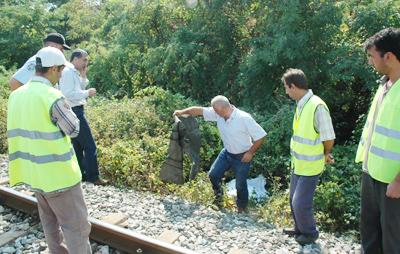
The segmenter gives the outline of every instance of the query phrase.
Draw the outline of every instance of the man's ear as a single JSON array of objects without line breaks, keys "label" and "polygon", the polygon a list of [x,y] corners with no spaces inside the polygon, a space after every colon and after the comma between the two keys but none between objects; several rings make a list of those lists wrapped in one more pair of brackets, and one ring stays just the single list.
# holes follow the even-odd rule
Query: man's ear
[{"label": "man's ear", "polygon": [[57,66],[52,66],[51,68],[50,66],[50,71],[55,72],[57,71]]},{"label": "man's ear", "polygon": [[395,55],[391,52],[387,52],[384,57],[385,57],[386,62],[387,61],[389,61],[393,60],[398,61],[396,55]]}]

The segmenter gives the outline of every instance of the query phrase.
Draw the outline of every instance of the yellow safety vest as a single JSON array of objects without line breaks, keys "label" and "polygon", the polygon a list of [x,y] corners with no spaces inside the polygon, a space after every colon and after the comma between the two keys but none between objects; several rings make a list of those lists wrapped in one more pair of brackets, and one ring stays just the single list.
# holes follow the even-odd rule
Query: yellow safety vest
[{"label": "yellow safety vest", "polygon": [[324,101],[317,96],[313,95],[305,104],[300,114],[297,109],[293,120],[293,135],[290,144],[292,159],[291,157],[292,168],[294,168],[294,173],[298,175],[308,176],[312,176],[320,174],[323,171],[325,162],[324,151],[324,147],[322,142],[320,139],[320,134],[315,131],[314,126],[314,116],[318,105],[324,105],[328,109],[328,108]]},{"label": "yellow safety vest", "polygon": [[374,126],[372,123],[379,97],[383,90],[383,86],[380,86],[375,96],[371,106],[358,148],[355,162],[360,162],[364,161],[366,151],[365,146],[368,136],[369,128],[373,128],[371,143],[368,153],[367,169],[371,177],[383,183],[391,183],[400,172],[400,123],[399,119],[400,111],[400,80],[398,80],[391,88],[385,96],[381,104]]},{"label": "yellow safety vest", "polygon": [[50,114],[52,106],[56,101],[62,97],[61,92],[47,84],[36,81],[32,81],[11,93],[8,102],[7,129],[9,156],[9,178],[11,186],[24,183],[28,185],[33,189],[45,192],[50,192],[64,189],[78,184],[81,180],[81,174],[77,160],[69,137],[62,134],[60,130],[51,120]]}]

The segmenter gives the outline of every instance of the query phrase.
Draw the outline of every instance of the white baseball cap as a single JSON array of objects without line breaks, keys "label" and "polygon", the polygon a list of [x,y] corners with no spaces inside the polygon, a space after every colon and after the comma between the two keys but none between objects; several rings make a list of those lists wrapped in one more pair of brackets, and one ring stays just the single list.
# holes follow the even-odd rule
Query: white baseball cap
[{"label": "white baseball cap", "polygon": [[63,53],[58,49],[54,47],[49,46],[43,48],[37,52],[36,57],[36,64],[43,67],[49,67],[65,65],[66,63],[66,59]]}]

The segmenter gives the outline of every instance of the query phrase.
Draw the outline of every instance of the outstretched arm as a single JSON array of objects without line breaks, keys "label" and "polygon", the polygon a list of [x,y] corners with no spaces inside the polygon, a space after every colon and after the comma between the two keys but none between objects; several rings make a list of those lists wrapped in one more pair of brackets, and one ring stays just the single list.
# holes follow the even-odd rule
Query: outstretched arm
[{"label": "outstretched arm", "polygon": [[191,115],[192,116],[203,116],[203,109],[202,107],[194,106],[193,107],[189,107],[184,109],[179,110],[175,110],[173,114],[173,116]]}]

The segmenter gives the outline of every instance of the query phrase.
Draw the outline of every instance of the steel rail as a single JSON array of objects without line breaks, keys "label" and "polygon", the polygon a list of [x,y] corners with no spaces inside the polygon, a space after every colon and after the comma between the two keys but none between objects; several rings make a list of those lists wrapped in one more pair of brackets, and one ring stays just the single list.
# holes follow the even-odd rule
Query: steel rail
[{"label": "steel rail", "polygon": [[[89,220],[92,225],[90,236],[92,240],[108,245],[116,249],[127,253],[156,254],[196,254],[195,252],[175,245],[160,241],[124,228],[107,223],[90,217]],[[0,203],[23,212],[34,216],[38,214],[36,198],[4,186],[0,186]]]}]

